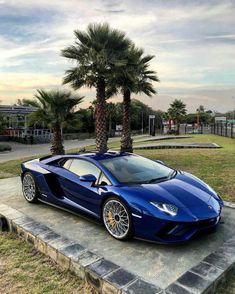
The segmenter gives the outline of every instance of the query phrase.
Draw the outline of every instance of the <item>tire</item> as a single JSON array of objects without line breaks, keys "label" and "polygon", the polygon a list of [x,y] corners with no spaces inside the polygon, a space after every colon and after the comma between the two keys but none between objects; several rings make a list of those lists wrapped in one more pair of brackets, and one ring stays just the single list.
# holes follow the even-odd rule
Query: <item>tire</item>
[{"label": "tire", "polygon": [[32,203],[36,203],[38,202],[38,198],[40,195],[39,191],[34,178],[32,174],[30,172],[26,172],[23,176],[22,181],[22,187],[23,195],[27,202]]},{"label": "tire", "polygon": [[0,216],[0,232],[5,232],[9,231],[9,228],[8,223],[6,219],[4,217]]},{"label": "tire", "polygon": [[102,218],[106,229],[113,238],[124,241],[125,240],[131,239],[133,236],[133,226],[130,212],[126,205],[117,197],[111,197],[106,200],[103,206],[102,211]]}]

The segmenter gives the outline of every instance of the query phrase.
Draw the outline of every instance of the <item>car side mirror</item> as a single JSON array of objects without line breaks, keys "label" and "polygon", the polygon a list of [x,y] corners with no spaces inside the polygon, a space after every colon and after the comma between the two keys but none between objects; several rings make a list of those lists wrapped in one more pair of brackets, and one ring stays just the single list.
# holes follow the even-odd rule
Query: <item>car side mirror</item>
[{"label": "car side mirror", "polygon": [[88,174],[80,176],[80,181],[86,182],[90,182],[92,184],[96,184],[94,183],[98,180],[97,179],[94,175],[90,174]]}]

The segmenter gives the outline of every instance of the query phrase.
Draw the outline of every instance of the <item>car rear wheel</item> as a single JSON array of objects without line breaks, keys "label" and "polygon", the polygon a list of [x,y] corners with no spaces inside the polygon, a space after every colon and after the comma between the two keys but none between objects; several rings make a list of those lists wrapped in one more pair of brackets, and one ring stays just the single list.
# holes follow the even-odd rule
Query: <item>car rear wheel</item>
[{"label": "car rear wheel", "polygon": [[33,176],[30,172],[26,172],[23,176],[22,185],[23,194],[26,200],[31,203],[34,203],[38,202],[39,191],[37,187]]},{"label": "car rear wheel", "polygon": [[119,240],[125,240],[130,239],[133,235],[133,230],[131,218],[130,214],[127,207],[126,206],[119,198],[115,197],[107,199],[103,206],[103,213],[102,211],[104,225],[111,236]]}]

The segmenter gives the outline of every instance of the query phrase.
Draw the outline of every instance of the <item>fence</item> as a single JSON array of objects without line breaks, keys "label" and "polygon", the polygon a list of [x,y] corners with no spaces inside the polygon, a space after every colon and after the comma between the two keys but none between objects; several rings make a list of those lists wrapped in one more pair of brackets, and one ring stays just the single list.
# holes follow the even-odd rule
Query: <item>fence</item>
[{"label": "fence", "polygon": [[[210,125],[201,125],[198,127],[194,125],[190,124],[181,124],[179,129],[179,133],[182,135],[187,134],[210,134],[211,132],[211,130]],[[169,130],[169,126],[168,125],[164,125],[164,126],[157,128],[156,129],[156,134],[160,135],[161,134],[176,134],[176,127],[175,125],[171,126],[171,130]]]},{"label": "fence", "polygon": [[235,124],[231,123],[218,123],[211,125],[211,133],[214,134],[226,137],[235,138]]}]

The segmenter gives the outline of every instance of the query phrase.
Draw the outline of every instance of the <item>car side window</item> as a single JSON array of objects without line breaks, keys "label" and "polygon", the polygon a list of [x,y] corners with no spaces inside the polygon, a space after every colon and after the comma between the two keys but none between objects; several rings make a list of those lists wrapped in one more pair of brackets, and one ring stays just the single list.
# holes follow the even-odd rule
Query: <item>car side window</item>
[{"label": "car side window", "polygon": [[92,163],[88,161],[79,159],[73,159],[71,164],[68,169],[72,172],[79,176],[88,175],[86,174],[91,174],[95,176],[98,179],[100,175],[101,171],[99,168]]},{"label": "car side window", "polygon": [[102,172],[99,179],[98,184],[98,185],[103,186],[107,185],[111,185],[111,183],[108,179],[104,174],[103,172]]},{"label": "car side window", "polygon": [[72,161],[73,160],[69,159],[67,160],[62,164],[63,168],[68,169],[69,169],[70,165]]}]

